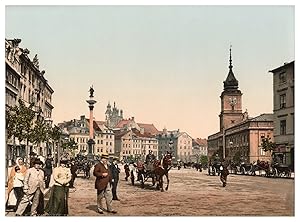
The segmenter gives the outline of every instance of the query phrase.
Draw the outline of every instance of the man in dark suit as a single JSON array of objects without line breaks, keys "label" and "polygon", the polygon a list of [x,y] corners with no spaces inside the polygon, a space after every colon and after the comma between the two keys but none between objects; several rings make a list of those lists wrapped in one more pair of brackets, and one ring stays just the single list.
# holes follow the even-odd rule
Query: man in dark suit
[{"label": "man in dark suit", "polygon": [[69,185],[69,188],[74,188],[74,182],[77,176],[77,173],[78,167],[74,159],[71,159],[71,164],[70,169],[72,176],[72,178]]},{"label": "man in dark suit", "polygon": [[101,161],[97,164],[95,165],[93,174],[96,178],[95,183],[95,189],[97,189],[97,204],[98,212],[99,214],[103,214],[104,206],[103,208],[102,201],[103,197],[106,201],[107,208],[107,212],[112,213],[117,213],[117,211],[112,208],[112,196],[111,183],[112,177],[111,172],[108,165],[108,154],[102,154]]},{"label": "man in dark suit", "polygon": [[110,166],[110,168],[112,175],[112,183],[111,181],[112,189],[112,193],[113,197],[112,198],[113,200],[117,200],[120,201],[120,200],[117,196],[117,187],[119,179],[120,169],[117,164],[118,157],[117,159],[117,157],[113,157],[113,161]]}]

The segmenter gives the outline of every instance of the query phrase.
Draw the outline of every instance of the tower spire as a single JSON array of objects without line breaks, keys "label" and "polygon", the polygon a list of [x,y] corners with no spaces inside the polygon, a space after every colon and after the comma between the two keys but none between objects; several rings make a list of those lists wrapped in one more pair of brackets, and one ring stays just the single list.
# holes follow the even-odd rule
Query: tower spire
[{"label": "tower spire", "polygon": [[230,65],[229,63],[229,68],[231,71],[233,66],[232,65],[232,56],[231,52],[232,48],[231,50],[232,46],[231,44],[230,46],[230,57],[229,61]]},{"label": "tower spire", "polygon": [[230,45],[230,49],[229,66],[229,71],[228,75],[226,79],[223,83],[224,83],[224,90],[231,90],[238,89],[238,82],[235,77],[232,70],[233,67],[232,62],[232,45]]}]

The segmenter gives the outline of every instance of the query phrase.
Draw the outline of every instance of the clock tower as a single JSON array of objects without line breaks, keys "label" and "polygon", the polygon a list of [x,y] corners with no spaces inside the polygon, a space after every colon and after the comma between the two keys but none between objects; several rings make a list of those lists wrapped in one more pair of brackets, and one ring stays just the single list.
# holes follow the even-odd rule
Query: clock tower
[{"label": "clock tower", "polygon": [[220,132],[221,132],[225,129],[237,124],[243,120],[242,105],[242,94],[240,90],[238,88],[238,81],[235,77],[232,70],[233,66],[232,67],[231,46],[230,48],[229,70],[229,71],[228,75],[226,79],[223,83],[224,87],[223,91],[220,97],[221,99],[221,112],[219,116],[220,118]]}]

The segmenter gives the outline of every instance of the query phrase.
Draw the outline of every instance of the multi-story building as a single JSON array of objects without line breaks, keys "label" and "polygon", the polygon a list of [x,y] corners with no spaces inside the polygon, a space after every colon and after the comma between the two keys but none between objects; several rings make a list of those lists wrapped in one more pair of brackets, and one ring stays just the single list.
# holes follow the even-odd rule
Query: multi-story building
[{"label": "multi-story building", "polygon": [[94,121],[95,137],[95,143],[94,150],[94,154],[97,155],[101,156],[103,153],[107,153],[111,155],[115,155],[115,136],[113,130],[110,129],[105,126],[105,122],[103,121]]},{"label": "multi-story building", "polygon": [[262,114],[254,118],[250,118],[244,121],[226,129],[225,134],[225,155],[227,158],[232,160],[236,158],[241,157],[249,162],[253,162],[258,160],[269,161],[271,160],[271,153],[269,152],[265,153],[261,145],[264,138],[268,138],[273,140],[273,114]]},{"label": "multi-story building", "polygon": [[268,137],[273,141],[273,118],[272,114],[263,114],[254,118],[248,118],[248,112],[242,112],[242,94],[238,87],[238,82],[233,73],[232,69],[231,48],[230,51],[230,59],[229,72],[227,78],[223,83],[224,85],[224,89],[220,97],[221,99],[221,112],[219,116],[220,120],[220,131],[209,136],[207,141],[208,145],[208,159],[217,154],[224,159],[233,159],[236,155],[238,159],[243,159],[249,162],[256,161],[257,159],[264,160],[271,160],[270,153],[265,154],[261,147],[262,138]]},{"label": "multi-story building", "polygon": [[199,161],[200,156],[207,156],[207,140],[205,139],[197,138],[192,140],[192,162],[196,162]]},{"label": "multi-story building", "polygon": [[158,155],[158,141],[155,137],[154,135],[151,135],[144,133],[143,134],[139,131],[135,129],[132,131],[134,132],[133,137],[134,140],[138,142],[138,144],[141,144],[141,146],[140,150],[137,150],[136,154],[140,155],[141,159],[144,160],[145,160],[146,156],[149,152],[151,150],[156,157],[160,157]]},{"label": "multi-story building", "polygon": [[120,160],[125,160],[130,158],[137,159],[145,160],[145,156],[148,154],[149,150],[153,151],[153,153],[157,158],[158,156],[158,142],[156,138],[147,134],[142,134],[141,132],[134,128],[135,129],[131,129],[121,130],[115,131],[115,145],[116,155],[120,157]]},{"label": "multi-story building", "polygon": [[162,132],[162,133],[158,134],[156,138],[158,139],[158,153],[159,157],[162,157],[167,151],[171,151],[173,156],[177,161],[190,162],[192,161],[192,137],[191,137],[185,132],[180,132],[178,128],[178,130],[168,131],[165,127]]},{"label": "multi-story building", "polygon": [[293,61],[270,71],[273,75],[273,101],[274,123],[274,140],[276,147],[273,153],[277,160],[282,163],[291,165],[294,169],[294,136],[295,128],[294,119],[295,121],[294,112],[294,104],[295,100],[294,91],[295,93],[294,84],[294,61]]},{"label": "multi-story building", "polygon": [[[6,75],[5,93],[6,95],[6,107],[18,105],[18,99],[21,99],[28,107],[30,103],[34,103],[34,111],[38,112],[40,117],[48,121],[52,121],[52,111],[53,107],[52,102],[52,98],[53,90],[45,77],[45,70],[40,71],[39,62],[36,54],[32,60],[29,57],[29,50],[26,48],[24,49],[19,46],[21,39],[5,39],[5,53]],[[28,157],[29,153],[33,151],[40,155],[46,155],[50,152],[49,147],[46,147],[46,143],[35,145],[25,141],[20,142],[16,138],[15,143],[16,149],[12,149],[13,142],[11,138],[8,138],[7,143],[7,158],[10,160],[17,156]]]},{"label": "multi-story building", "polygon": [[[74,153],[76,155],[78,154],[87,155],[88,151],[89,129],[89,119],[86,118],[85,115],[81,115],[79,120],[74,119],[70,121],[66,121],[58,124],[58,126],[68,132],[69,138],[73,140],[77,143],[77,148]],[[93,138],[95,142],[94,146],[92,151],[94,155],[98,155],[100,156],[104,153],[115,154],[114,143],[114,134],[112,130],[106,127],[103,121],[93,121],[94,134]]]},{"label": "multi-story building", "polygon": [[[124,131],[114,131],[115,133],[115,153],[120,159],[121,160],[125,160],[131,156],[133,156],[133,145],[132,134],[133,134],[132,130],[126,130]],[[137,145],[138,144],[135,140],[135,144]],[[141,147],[141,144],[140,145]]]}]

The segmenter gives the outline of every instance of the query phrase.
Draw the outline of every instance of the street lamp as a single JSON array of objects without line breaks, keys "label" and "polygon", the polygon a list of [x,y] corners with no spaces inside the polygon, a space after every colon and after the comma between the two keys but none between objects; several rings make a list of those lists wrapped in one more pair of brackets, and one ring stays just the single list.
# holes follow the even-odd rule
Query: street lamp
[{"label": "street lamp", "polygon": [[231,156],[230,154],[230,158],[232,161],[233,157],[232,155],[233,153],[233,143],[230,139],[229,143],[230,151]]},{"label": "street lamp", "polygon": [[[52,126],[53,120],[49,118],[45,118],[45,122],[47,126],[47,132],[49,136],[49,132],[52,128]],[[52,151],[53,151],[51,148],[51,147],[48,142],[50,141],[46,141],[46,152],[48,156],[49,154],[52,155]]]}]

